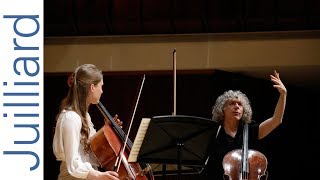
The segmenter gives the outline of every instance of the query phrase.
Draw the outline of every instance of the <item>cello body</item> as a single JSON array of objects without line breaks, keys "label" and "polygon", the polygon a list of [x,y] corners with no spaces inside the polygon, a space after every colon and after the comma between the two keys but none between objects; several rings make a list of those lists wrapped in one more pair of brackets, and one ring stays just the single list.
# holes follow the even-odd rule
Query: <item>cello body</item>
[{"label": "cello body", "polygon": [[248,148],[249,134],[248,136],[249,126],[246,122],[243,131],[243,142],[242,149],[236,149],[229,152],[224,156],[222,164],[224,170],[224,174],[223,176],[225,180],[267,180],[267,158],[261,152]]},{"label": "cello body", "polygon": [[[104,107],[100,101],[97,106],[105,118],[105,125],[96,132],[90,139],[90,147],[96,158],[100,164],[100,167],[104,170],[112,170],[117,172],[120,180],[148,180],[146,175],[150,170],[150,165],[148,168],[147,164],[140,163],[146,165],[143,170],[138,162],[127,162],[128,156],[132,147],[132,142],[128,138],[126,142],[125,140],[127,136],[124,132],[113,119],[109,112]],[[149,179],[153,179],[153,175],[150,174]]]},{"label": "cello body", "polygon": [[[117,156],[121,158],[120,153],[123,144],[120,138],[114,133],[112,127],[106,123],[93,137],[92,135],[90,142],[90,146],[100,164],[101,168],[105,170],[114,170],[117,159]],[[130,163],[126,161],[128,157],[128,153],[126,151],[123,156],[121,160],[126,162],[121,163],[118,173],[119,175],[119,179],[130,179],[145,180],[149,179],[145,176],[144,172],[138,163]]]},{"label": "cello body", "polygon": [[242,154],[243,154],[241,149],[237,149],[227,153],[224,157],[223,161],[224,175],[223,175],[225,180],[246,180],[244,179],[251,180],[266,180],[267,178],[267,159],[261,152],[254,150],[249,149],[248,152],[248,162],[249,172],[247,176],[247,178],[243,178],[242,175]]}]

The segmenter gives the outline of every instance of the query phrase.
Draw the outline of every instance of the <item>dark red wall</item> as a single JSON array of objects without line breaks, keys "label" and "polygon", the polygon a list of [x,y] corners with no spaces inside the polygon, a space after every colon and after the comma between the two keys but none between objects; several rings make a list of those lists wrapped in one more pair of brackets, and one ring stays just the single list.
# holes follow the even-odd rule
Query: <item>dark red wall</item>
[{"label": "dark red wall", "polygon": [[[283,124],[275,130],[266,138],[261,142],[259,150],[267,156],[268,161],[269,179],[301,179],[306,177],[314,177],[311,172],[316,171],[316,166],[311,166],[312,161],[318,162],[317,149],[314,147],[318,141],[319,116],[316,114],[319,110],[319,93],[310,91],[306,89],[302,89],[295,85],[287,84],[288,94],[287,105],[285,114]],[[220,71],[189,71],[187,72],[177,72],[177,101],[176,114],[181,115],[189,115],[207,118],[211,118],[211,109],[217,97],[226,90],[231,89],[238,89],[247,94],[251,102],[253,110],[253,118],[257,123],[272,116],[277,100],[278,94],[277,90],[272,87],[272,83],[268,80],[256,79],[236,74]],[[135,115],[129,137],[133,141],[141,119],[144,117],[151,117],[159,115],[171,115],[173,111],[173,76],[171,72],[163,71],[157,72],[138,72],[104,73],[104,92],[102,96],[101,101],[112,116],[118,114],[120,119],[124,122],[123,129],[126,133],[131,118],[140,86],[141,80],[144,74],[146,75],[145,81]],[[52,152],[52,142],[53,128],[55,124],[55,116],[58,111],[59,102],[66,95],[68,87],[66,82],[68,73],[46,73],[44,77],[45,86],[44,89],[44,126],[45,144],[44,149],[45,179],[56,179],[59,168]],[[92,106],[90,110],[94,124],[98,130],[103,124],[103,118],[96,107]],[[197,179],[198,175],[184,175],[182,179]],[[177,177],[171,176],[166,179],[174,179]],[[287,169],[291,169],[289,173]]]}]

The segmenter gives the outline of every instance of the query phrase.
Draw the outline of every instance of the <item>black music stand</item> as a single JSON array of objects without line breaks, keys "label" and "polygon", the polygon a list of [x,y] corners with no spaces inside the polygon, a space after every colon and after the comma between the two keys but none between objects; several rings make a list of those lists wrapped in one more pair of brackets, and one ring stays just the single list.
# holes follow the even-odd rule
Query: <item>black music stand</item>
[{"label": "black music stand", "polygon": [[178,170],[178,179],[181,179],[181,165],[186,165],[197,168],[202,168],[204,167],[209,156],[209,149],[210,143],[214,142],[215,137],[219,128],[219,124],[216,122],[209,119],[192,116],[180,115],[168,115],[166,116],[156,116],[151,119],[139,152],[137,158],[137,162],[171,164],[177,164]]}]

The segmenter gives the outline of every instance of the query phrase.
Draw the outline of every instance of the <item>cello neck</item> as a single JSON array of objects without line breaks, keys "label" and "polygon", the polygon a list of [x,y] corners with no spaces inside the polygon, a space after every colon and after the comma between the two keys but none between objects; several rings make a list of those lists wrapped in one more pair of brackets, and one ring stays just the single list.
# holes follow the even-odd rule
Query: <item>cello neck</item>
[{"label": "cello neck", "polygon": [[248,179],[249,171],[248,154],[248,125],[249,124],[245,123],[243,131],[243,139],[242,156],[242,179]]},{"label": "cello neck", "polygon": [[[113,119],[113,118],[107,110],[100,101],[98,102],[100,103],[96,104],[98,108],[104,117],[105,119],[109,120],[109,121],[112,125],[114,129],[120,138],[124,141],[126,138],[126,134]],[[131,149],[132,148],[132,144],[133,144],[130,139],[127,139],[127,144],[126,142],[127,147]]]}]

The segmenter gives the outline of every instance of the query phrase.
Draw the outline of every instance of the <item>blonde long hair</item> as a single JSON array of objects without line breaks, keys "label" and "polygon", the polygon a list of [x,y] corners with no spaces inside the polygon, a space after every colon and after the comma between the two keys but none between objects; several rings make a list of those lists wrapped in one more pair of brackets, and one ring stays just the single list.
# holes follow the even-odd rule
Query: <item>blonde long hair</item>
[{"label": "blonde long hair", "polygon": [[91,84],[97,85],[103,78],[102,71],[98,69],[95,65],[91,64],[83,64],[76,69],[69,78],[68,82],[69,88],[70,86],[67,96],[61,101],[60,105],[59,114],[64,110],[71,110],[77,113],[81,118],[82,123],[81,130],[81,138],[80,142],[84,147],[85,152],[88,152],[90,148],[88,142],[90,131],[88,123],[87,118],[88,107],[86,102]]}]

